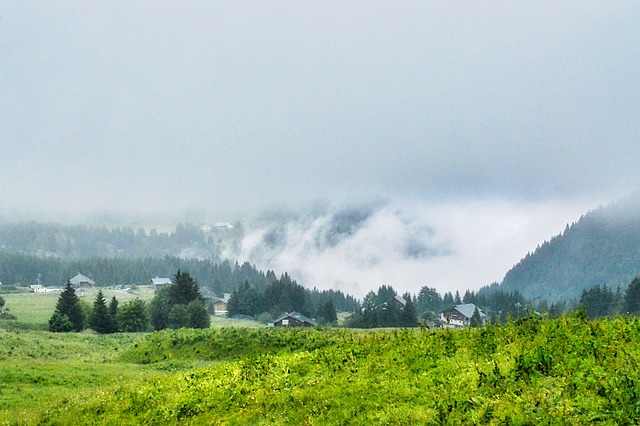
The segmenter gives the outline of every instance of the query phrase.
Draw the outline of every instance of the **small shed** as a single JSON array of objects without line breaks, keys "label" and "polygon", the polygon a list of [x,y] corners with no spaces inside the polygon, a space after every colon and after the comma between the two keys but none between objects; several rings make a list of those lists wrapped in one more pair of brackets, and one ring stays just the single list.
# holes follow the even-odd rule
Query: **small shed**
[{"label": "small shed", "polygon": [[96,284],[93,280],[86,276],[80,273],[78,273],[78,274],[69,280],[71,284],[74,288],[84,288],[88,287],[89,288],[93,287]]},{"label": "small shed", "polygon": [[273,322],[273,327],[310,327],[317,326],[317,322],[295,311],[284,315]]},{"label": "small shed", "polygon": [[170,278],[162,278],[156,277],[151,279],[151,284],[152,288],[156,289],[156,290],[163,287],[169,286],[173,284]]}]

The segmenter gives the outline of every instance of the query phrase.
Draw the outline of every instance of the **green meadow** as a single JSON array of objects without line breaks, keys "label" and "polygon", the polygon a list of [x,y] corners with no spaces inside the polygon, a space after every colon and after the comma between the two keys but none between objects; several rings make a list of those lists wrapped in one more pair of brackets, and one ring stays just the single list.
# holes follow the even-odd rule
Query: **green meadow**
[{"label": "green meadow", "polygon": [[[580,313],[555,319],[530,317],[501,326],[461,330],[395,329],[373,330],[319,329],[277,329],[241,327],[244,322],[225,323],[226,319],[217,319],[216,326],[206,330],[171,330],[142,334],[97,335],[90,332],[57,334],[0,322],[0,425],[111,425],[134,424],[184,425],[217,424],[225,425],[462,424],[570,424],[637,424],[640,420],[640,320],[629,316],[588,322]],[[7,298],[7,306],[19,317],[20,310],[17,295]]]}]

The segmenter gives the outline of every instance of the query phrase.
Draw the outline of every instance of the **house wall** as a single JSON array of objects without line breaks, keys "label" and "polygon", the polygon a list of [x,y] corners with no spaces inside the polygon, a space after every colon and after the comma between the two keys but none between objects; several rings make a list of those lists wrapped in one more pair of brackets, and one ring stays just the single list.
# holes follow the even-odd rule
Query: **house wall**
[{"label": "house wall", "polygon": [[222,315],[227,313],[227,304],[221,301],[218,301],[213,303],[213,307],[215,315]]}]

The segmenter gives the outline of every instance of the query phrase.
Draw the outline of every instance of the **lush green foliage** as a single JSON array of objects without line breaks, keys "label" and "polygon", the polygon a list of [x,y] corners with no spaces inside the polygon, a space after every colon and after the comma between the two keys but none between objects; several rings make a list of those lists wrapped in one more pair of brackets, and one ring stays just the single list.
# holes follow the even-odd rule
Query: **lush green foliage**
[{"label": "lush green foliage", "polygon": [[101,385],[86,383],[77,395],[49,405],[30,406],[20,414],[8,414],[9,422],[19,420],[27,424],[279,424],[303,425],[360,424],[637,424],[640,419],[640,375],[639,320],[631,317],[588,322],[583,315],[546,320],[531,316],[503,326],[461,330],[396,330],[360,331],[333,329],[270,329],[168,330],[154,333],[121,354],[117,362],[163,372],[132,380],[130,375]]},{"label": "lush green foliage", "polygon": [[139,298],[138,298],[125,302],[117,311],[116,317],[119,330],[123,332],[141,332],[148,331],[150,327],[150,317],[146,302]]},{"label": "lush green foliage", "polygon": [[197,328],[208,328],[210,324],[209,314],[203,300],[197,281],[190,276],[189,273],[178,270],[174,278],[172,285],[157,290],[155,295],[151,303],[151,317],[153,326],[157,330],[161,330],[165,328],[180,328],[184,327]]}]

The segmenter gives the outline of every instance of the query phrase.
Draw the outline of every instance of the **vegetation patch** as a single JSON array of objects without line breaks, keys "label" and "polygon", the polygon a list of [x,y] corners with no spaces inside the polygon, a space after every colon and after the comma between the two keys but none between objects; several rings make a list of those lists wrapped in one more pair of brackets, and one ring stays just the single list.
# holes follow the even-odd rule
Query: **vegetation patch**
[{"label": "vegetation patch", "polygon": [[[87,336],[82,333],[62,345],[99,348],[95,383],[86,376],[72,379],[70,371],[85,364],[61,351],[57,354],[63,379],[52,373],[34,379],[36,368],[21,363],[11,372],[4,370],[4,382],[22,389],[37,379],[45,389],[62,390],[63,397],[46,397],[47,403],[21,404],[22,415],[6,412],[9,424],[257,424],[317,425],[340,424],[637,424],[640,419],[640,378],[639,319],[622,317],[591,322],[579,314],[549,320],[533,316],[503,326],[458,330],[398,329],[392,330],[270,329],[166,330],[141,337],[134,335]],[[35,340],[48,337],[48,333],[5,333],[2,338]],[[127,348],[115,355],[109,344]],[[31,342],[31,352],[38,350]]]}]

